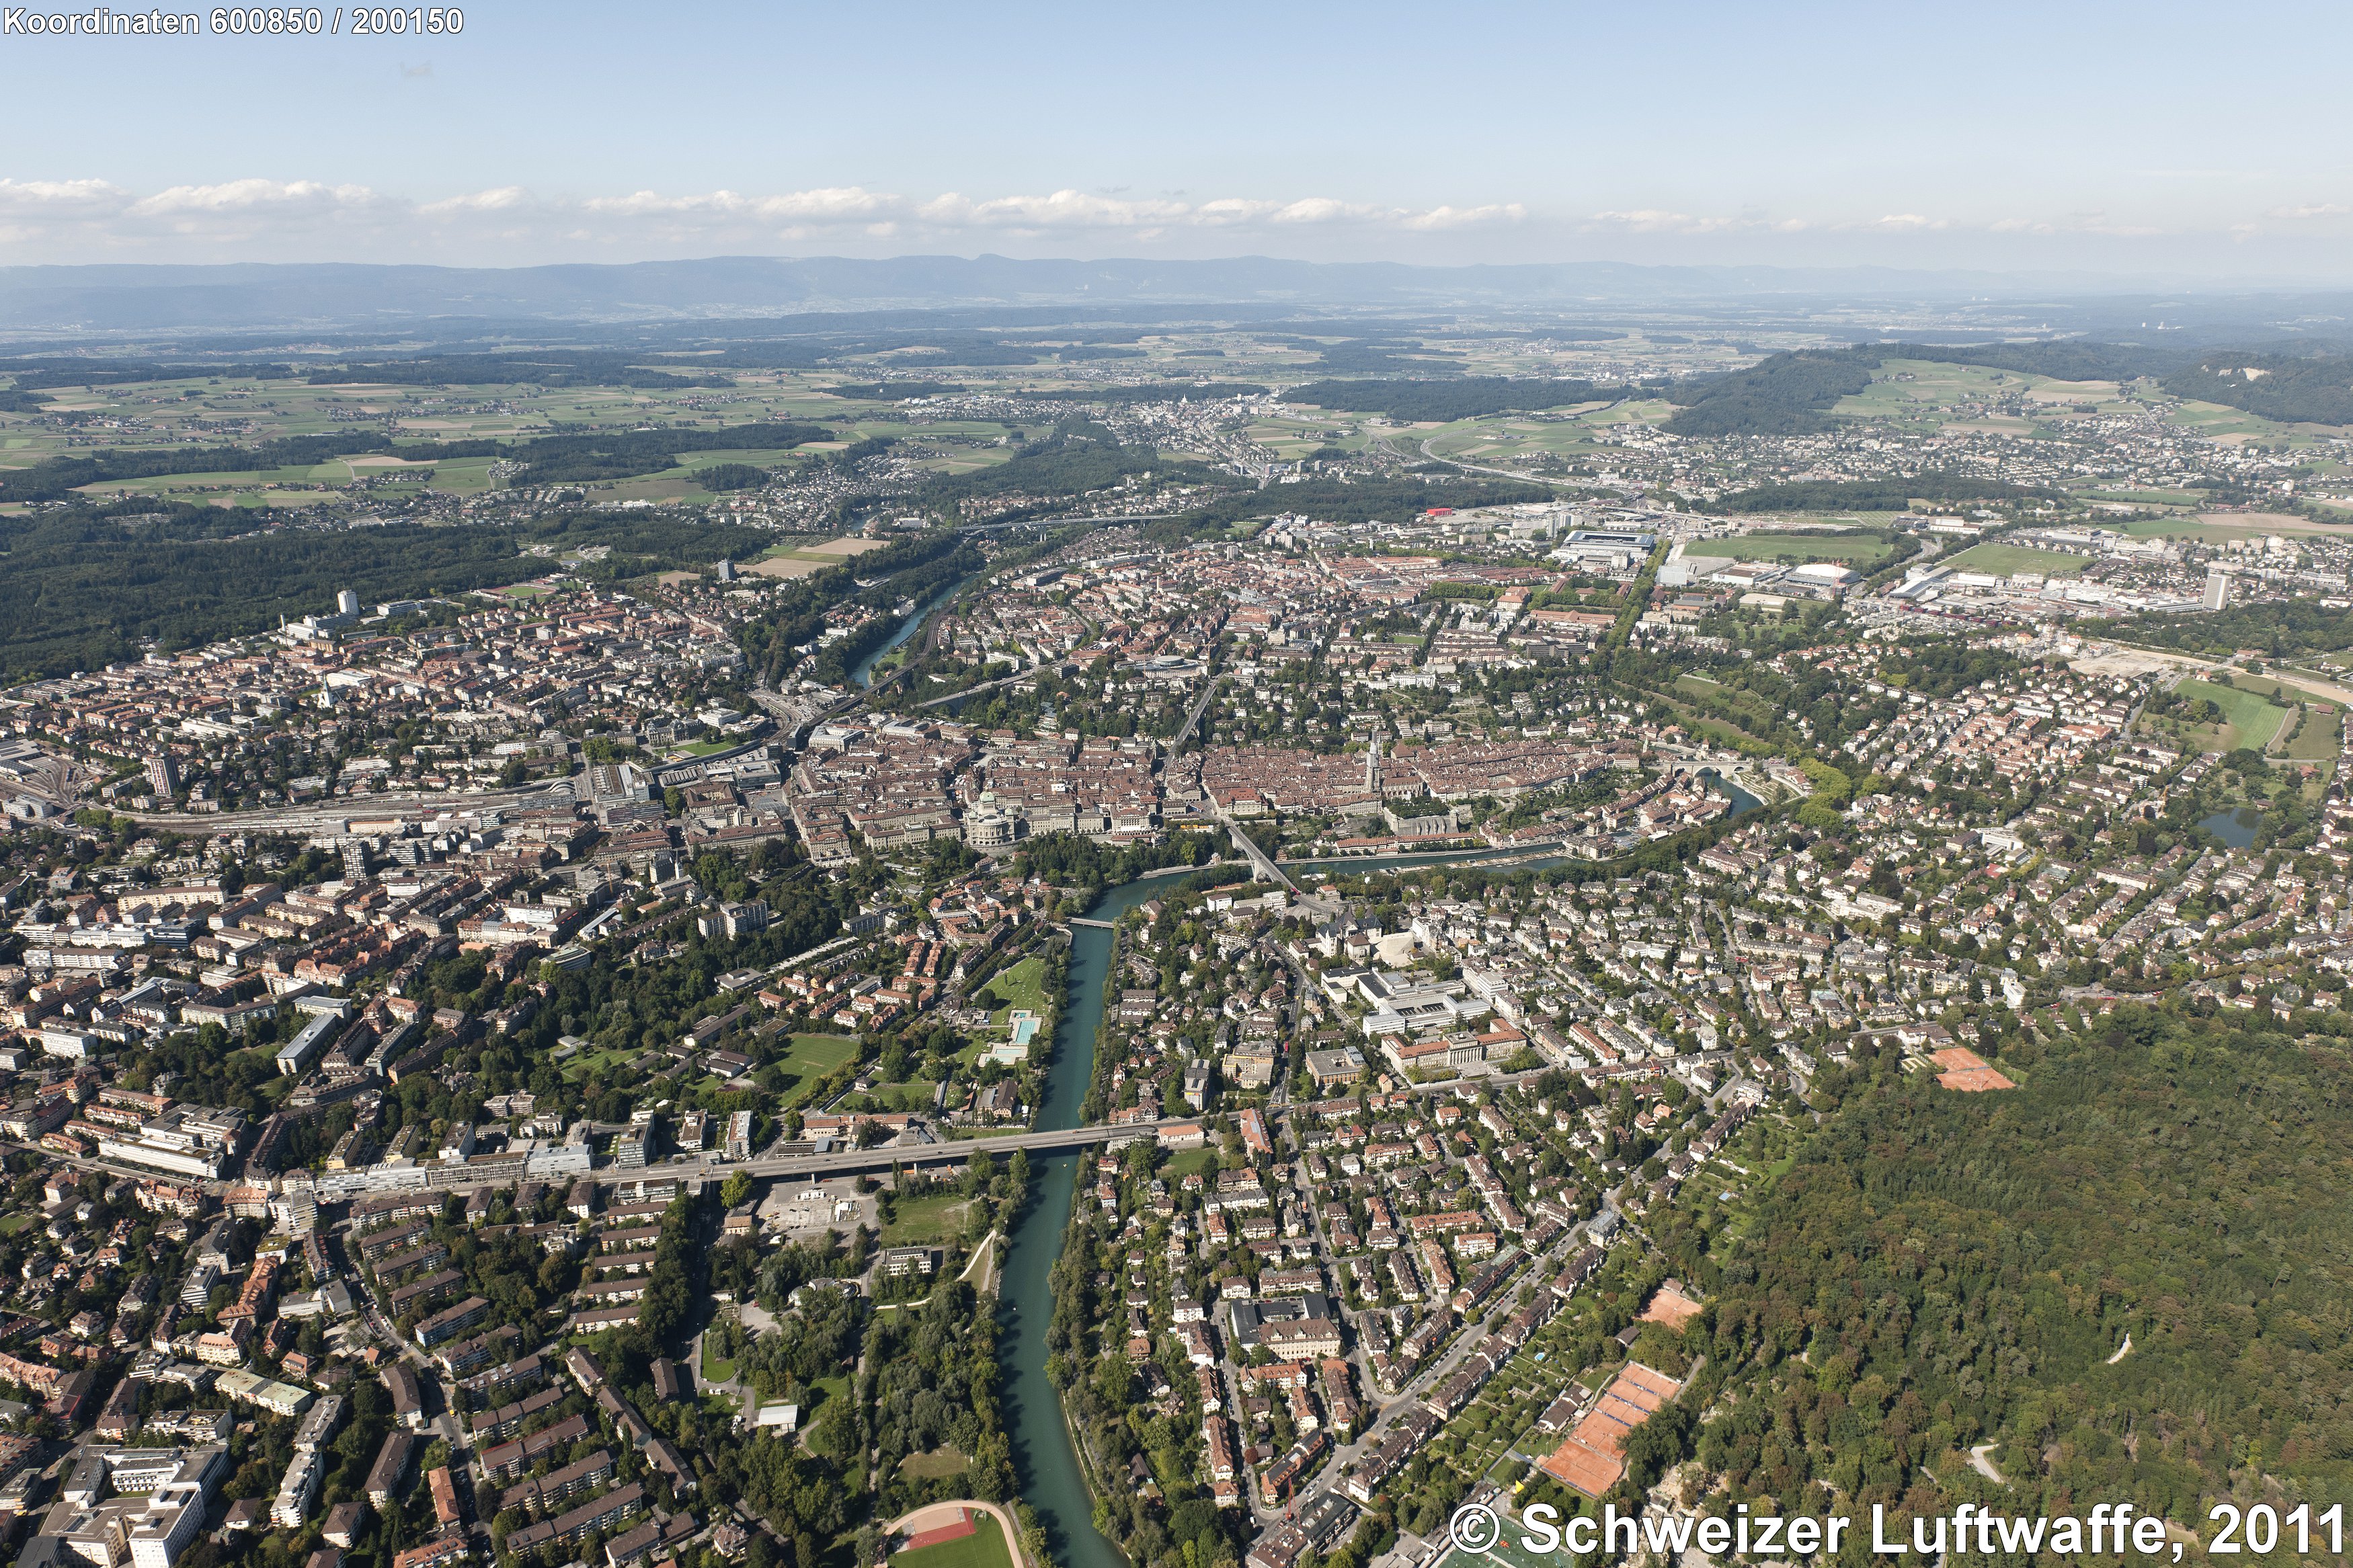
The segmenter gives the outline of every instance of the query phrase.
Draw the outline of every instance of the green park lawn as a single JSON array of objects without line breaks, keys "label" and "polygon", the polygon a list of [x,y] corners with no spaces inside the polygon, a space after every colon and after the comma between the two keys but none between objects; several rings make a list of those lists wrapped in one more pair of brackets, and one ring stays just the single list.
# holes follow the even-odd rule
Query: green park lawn
[{"label": "green park lawn", "polygon": [[943,1244],[963,1234],[964,1221],[973,1201],[951,1191],[895,1203],[892,1219],[882,1228],[882,1243],[891,1246]]},{"label": "green park lawn", "polygon": [[858,1057],[859,1044],[856,1037],[832,1035],[797,1034],[792,1037],[790,1048],[778,1065],[792,1081],[786,1088],[783,1104],[788,1108],[800,1102],[824,1077]]},{"label": "green park lawn", "polygon": [[1162,1178],[1173,1183],[1181,1181],[1185,1176],[1197,1173],[1207,1175],[1217,1157],[1217,1150],[1206,1145],[1200,1148],[1182,1151],[1172,1155],[1158,1172]]},{"label": "green park lawn", "polygon": [[952,1447],[944,1447],[928,1452],[907,1455],[901,1462],[901,1472],[913,1479],[941,1479],[965,1473],[970,1466],[965,1456]]},{"label": "green park lawn", "polygon": [[1043,956],[1032,955],[1011,965],[990,979],[985,987],[1001,1000],[993,1012],[993,1021],[1003,1022],[1010,1010],[1025,1008],[1042,1018],[1046,1012],[1043,988],[1044,961]]}]

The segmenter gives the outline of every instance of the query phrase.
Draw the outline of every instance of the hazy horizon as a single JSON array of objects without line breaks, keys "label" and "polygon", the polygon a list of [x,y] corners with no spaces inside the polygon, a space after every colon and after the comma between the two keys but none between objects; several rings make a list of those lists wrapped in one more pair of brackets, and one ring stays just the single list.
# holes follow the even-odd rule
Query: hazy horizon
[{"label": "hazy horizon", "polygon": [[1952,16],[1841,4],[1788,16],[1713,5],[1676,11],[1505,6],[1444,18],[1385,5],[1325,19],[1216,5],[1167,18],[1035,5],[1010,16],[919,5],[878,31],[868,14],[720,5],[662,14],[594,3],[475,5],[456,37],[140,38],[0,35],[16,117],[0,172],[0,264],[266,261],[423,262],[474,267],[757,256],[1378,259],[1428,265],[1608,262],[2076,273],[2159,285],[2327,287],[2352,281],[2353,179],[2343,154],[2353,115],[2331,76],[2353,33],[2342,9],[2270,6],[2263,26],[2214,29],[2185,6],[1992,7]]}]

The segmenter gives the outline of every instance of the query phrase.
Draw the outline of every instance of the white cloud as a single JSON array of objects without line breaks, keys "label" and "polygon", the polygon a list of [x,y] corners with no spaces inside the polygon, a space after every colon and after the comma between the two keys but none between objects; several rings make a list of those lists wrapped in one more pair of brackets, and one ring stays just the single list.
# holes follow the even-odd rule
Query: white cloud
[{"label": "white cloud", "polygon": [[889,221],[905,213],[908,205],[900,197],[869,192],[859,186],[819,188],[761,199],[756,205],[757,215],[764,220],[811,224],[841,223],[871,224],[877,221]]},{"label": "white cloud", "polygon": [[366,187],[353,184],[330,185],[307,180],[285,183],[259,178],[248,178],[217,184],[174,186],[134,203],[126,210],[133,216],[287,211],[322,212],[380,205],[381,198]]},{"label": "white cloud", "polygon": [[647,189],[556,193],[512,184],[412,197],[351,183],[255,176],[137,192],[98,177],[0,178],[0,238],[19,259],[364,259],[482,262],[776,252],[864,254],[927,249],[1067,255],[1319,254],[1454,259],[1539,259],[1599,252],[1704,253],[1798,261],[1822,254],[1951,257],[1981,243],[2027,251],[2085,241],[2147,252],[2152,245],[2333,233],[2353,206],[2323,201],[2220,213],[2156,227],[2149,213],[2086,211],[1968,216],[1915,210],[1899,198],[1856,210],[1781,215],[1754,205],[1713,214],[1661,204],[1579,213],[1515,201],[1386,204],[1321,194],[1252,195],[1068,187],[1035,193],[905,193],[848,184],[772,191]]},{"label": "white cloud", "polygon": [[1621,211],[1605,211],[1591,215],[1588,226],[1620,229],[1639,234],[1705,235],[1752,225],[1750,220],[1736,217],[1705,217],[1667,210],[1648,208]]},{"label": "white cloud", "polygon": [[474,213],[508,212],[525,208],[533,205],[530,193],[521,186],[503,186],[451,197],[420,205],[417,209],[420,214],[436,216]]},{"label": "white cloud", "polygon": [[1526,222],[1531,213],[1525,204],[1443,204],[1419,210],[1330,197],[1140,197],[1074,188],[978,197],[954,191],[921,198],[855,185],[822,186],[770,194],[644,189],[618,194],[553,197],[519,185],[496,186],[422,201],[389,196],[361,184],[252,178],[176,185],[142,196],[101,180],[0,180],[0,218],[12,219],[12,233],[35,237],[79,233],[115,251],[209,237],[240,244],[270,236],[292,247],[323,227],[341,237],[373,226],[392,245],[441,245],[476,235],[618,245],[650,239],[670,245],[755,243],[765,240],[823,241],[828,236],[954,239],[994,234],[1128,237],[1139,241],[1171,240],[1183,234],[1351,227],[1402,235],[1440,233]]},{"label": "white cloud", "polygon": [[131,193],[102,180],[87,179],[58,181],[16,181],[0,177],[0,212],[28,215],[88,213],[118,210],[131,202]]},{"label": "white cloud", "polygon": [[1181,201],[1162,199],[1139,201],[1065,189],[1041,196],[1008,196],[976,202],[958,195],[944,195],[921,205],[916,215],[925,222],[944,227],[1079,230],[1091,229],[1121,230],[1149,228],[1197,220],[1198,209]]},{"label": "white cloud", "polygon": [[1424,232],[1518,223],[1526,220],[1528,210],[1522,203],[1461,207],[1443,205],[1409,217],[1403,222],[1406,228]]},{"label": "white cloud", "polygon": [[1284,225],[1316,225],[1377,222],[1397,216],[1388,210],[1362,204],[1353,204],[1324,197],[1299,199],[1282,205],[1262,204],[1272,208],[1264,214],[1268,221]]}]

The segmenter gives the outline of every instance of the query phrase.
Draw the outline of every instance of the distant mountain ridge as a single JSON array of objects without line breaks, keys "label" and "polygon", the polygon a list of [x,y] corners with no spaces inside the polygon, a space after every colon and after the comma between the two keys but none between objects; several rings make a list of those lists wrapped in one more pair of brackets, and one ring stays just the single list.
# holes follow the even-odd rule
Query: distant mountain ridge
[{"label": "distant mountain ridge", "polygon": [[0,331],[118,332],[397,326],[438,320],[633,321],[954,307],[1208,306],[1277,310],[1371,307],[1567,310],[1817,298],[1864,302],[2116,296],[2125,285],[2096,276],[1897,270],[1884,268],[1658,267],[1607,262],[1426,268],[1389,262],[1313,263],[1250,256],[1219,260],[1023,259],[984,257],[912,256],[883,259],[748,258],[495,268],[332,263],[0,267]]}]

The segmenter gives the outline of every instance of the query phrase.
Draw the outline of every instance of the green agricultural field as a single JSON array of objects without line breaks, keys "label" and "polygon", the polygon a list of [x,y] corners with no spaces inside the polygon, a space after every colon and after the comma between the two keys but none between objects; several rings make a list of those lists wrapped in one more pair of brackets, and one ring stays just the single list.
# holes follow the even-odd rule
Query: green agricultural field
[{"label": "green agricultural field", "polygon": [[2306,709],[2301,721],[2283,748],[2282,754],[2291,760],[2312,762],[2330,762],[2338,756],[2342,711],[2332,704],[2330,711]]},{"label": "green agricultural field", "polygon": [[[397,440],[525,439],[556,430],[633,430],[651,425],[707,426],[711,418],[698,405],[708,389],[553,386],[498,382],[427,385],[307,383],[222,376],[50,389],[44,421],[61,414],[118,416],[135,426],[119,432],[84,425],[70,432],[0,416],[0,447],[18,464],[98,446],[126,451],[189,443],[257,445],[283,437],[347,432],[354,419],[381,420]],[[164,497],[225,507],[298,507],[348,496],[345,488],[361,478],[375,481],[366,495],[392,502],[414,494],[428,473],[435,490],[468,495],[489,489],[491,458],[454,458],[407,467],[384,454],[265,473],[185,474],[100,483],[88,493]],[[751,421],[839,416],[839,402],[817,396],[792,375],[743,375],[728,416]],[[692,454],[674,470],[629,481],[626,488],[596,487],[601,499],[707,500],[692,474],[717,461],[780,465],[797,460],[783,452],[749,448]],[[997,458],[976,451],[944,459],[953,466]],[[969,433],[993,442],[1003,432],[997,426],[975,424]]]},{"label": "green agricultural field", "polygon": [[[2206,498],[2194,492],[2158,489],[2140,490],[2104,487],[2077,492],[2078,499],[2094,501],[2109,500],[2139,506],[2188,507],[2204,504]],[[2143,527],[2128,522],[2121,525],[2127,532],[2141,533],[2158,531],[2157,526]]]},{"label": "green agricultural field", "polygon": [[2295,710],[2272,700],[2267,695],[2239,684],[2228,687],[2200,679],[2184,680],[2176,689],[2185,700],[2210,700],[2223,710],[2225,721],[2221,726],[2200,726],[2189,731],[2194,741],[2203,737],[2202,748],[2228,752],[2243,747],[2259,751],[2266,747]]},{"label": "green agricultural field", "polygon": [[2235,437],[2262,441],[2291,441],[2296,437],[2297,427],[2226,405],[2193,401],[2182,401],[2168,411],[2171,421],[2210,439]]},{"label": "green agricultural field", "polygon": [[2274,754],[2295,761],[2329,762],[2337,756],[2342,706],[2332,700],[2269,677],[2241,675],[2233,676],[2235,690],[2263,700],[2280,714],[2270,743],[2277,747]]},{"label": "green agricultural field", "polygon": [[2347,531],[2341,522],[2316,520],[2296,514],[2256,512],[2208,512],[2200,514],[2194,521],[2163,521],[2139,526],[2127,525],[2132,532],[2197,538],[2211,541],[2259,539],[2270,535],[2344,538]]},{"label": "green agricultural field", "polygon": [[2005,576],[2020,573],[2037,573],[2052,577],[2076,576],[2096,558],[2091,556],[1996,543],[1983,543],[1973,546],[1943,563],[1956,570]]},{"label": "green agricultural field", "polygon": [[[1889,359],[1873,375],[1872,383],[1862,392],[1841,398],[1831,410],[1835,415],[1939,426],[1954,418],[1953,405],[2018,393],[2022,377],[1987,367]],[[1972,422],[2024,431],[2031,427],[2024,419],[2010,417]]]},{"label": "green agricultural field", "polygon": [[1685,547],[1685,556],[1795,563],[1827,561],[1843,563],[1866,571],[1893,552],[1894,543],[1881,535],[1863,533],[1849,535],[1806,535],[1775,532],[1757,532],[1694,542]]}]

